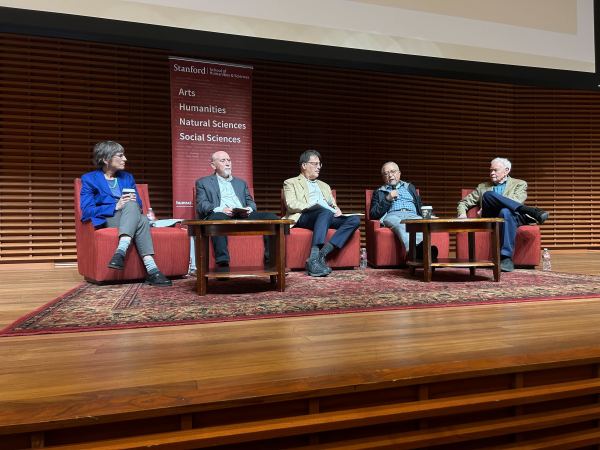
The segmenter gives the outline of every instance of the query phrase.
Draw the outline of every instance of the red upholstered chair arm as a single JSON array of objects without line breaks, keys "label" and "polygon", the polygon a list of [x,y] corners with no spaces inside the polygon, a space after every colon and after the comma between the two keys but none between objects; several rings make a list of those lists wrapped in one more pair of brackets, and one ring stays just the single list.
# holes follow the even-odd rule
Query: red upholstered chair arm
[{"label": "red upholstered chair arm", "polygon": [[[472,218],[478,218],[477,213],[479,209],[478,205],[471,207],[467,212],[467,217]],[[467,188],[463,188],[461,191],[461,199],[465,197],[470,194],[473,190],[474,189]]]},{"label": "red upholstered chair arm", "polygon": [[370,233],[374,233],[377,229],[381,228],[381,224],[379,220],[367,220],[366,219],[365,224],[366,231]]},{"label": "red upholstered chair arm", "polygon": [[81,223],[81,229],[80,240],[82,245],[89,250],[91,249],[95,238],[94,237],[95,229],[90,220],[89,222]]}]

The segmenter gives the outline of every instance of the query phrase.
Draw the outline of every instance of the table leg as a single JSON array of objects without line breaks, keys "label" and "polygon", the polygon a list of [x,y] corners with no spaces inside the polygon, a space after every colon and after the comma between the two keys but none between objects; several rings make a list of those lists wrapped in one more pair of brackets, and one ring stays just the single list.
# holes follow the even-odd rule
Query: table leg
[{"label": "table leg", "polygon": [[429,283],[432,279],[432,269],[431,262],[432,264],[431,251],[431,235],[430,228],[429,224],[426,224],[423,230],[423,259],[424,281]]},{"label": "table leg", "polygon": [[281,292],[285,292],[285,243],[284,226],[280,224],[276,226],[274,239],[276,248],[276,252],[275,254],[276,258],[277,280],[277,290]]},{"label": "table leg", "polygon": [[[269,264],[264,266],[266,270],[277,270],[277,226],[275,225],[269,227],[273,234],[269,236],[268,240],[269,246]],[[277,275],[270,275],[270,285],[277,287]]]},{"label": "table leg", "polygon": [[[471,262],[475,261],[475,233],[473,232],[468,232],[468,245],[469,261]],[[469,268],[470,272],[470,277],[474,277],[476,273],[476,271],[475,267],[471,267]]]},{"label": "table leg", "polygon": [[207,279],[206,274],[208,273],[209,239],[208,235],[203,235],[199,227],[197,227],[195,242],[196,263],[197,271],[197,280],[196,282],[197,294],[201,296],[206,295],[206,291]]},{"label": "table leg", "polygon": [[500,266],[500,237],[499,235],[500,223],[496,222],[492,224],[492,259],[494,263],[494,269],[493,267],[494,275],[494,281],[499,282],[501,273]]},{"label": "table leg", "polygon": [[[412,230],[410,231],[409,232],[409,249],[405,249],[408,255],[408,260],[411,261],[415,262],[416,260],[416,232]],[[410,274],[413,275],[415,274],[416,268],[415,266],[410,266]]]}]

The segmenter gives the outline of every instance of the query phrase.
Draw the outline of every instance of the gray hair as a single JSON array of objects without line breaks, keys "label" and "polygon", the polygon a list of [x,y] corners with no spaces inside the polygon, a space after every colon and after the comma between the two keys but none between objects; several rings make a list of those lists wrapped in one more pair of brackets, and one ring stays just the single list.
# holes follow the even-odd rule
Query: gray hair
[{"label": "gray hair", "polygon": [[312,156],[319,158],[319,160],[321,160],[321,156],[319,152],[316,150],[311,149],[304,151],[300,156],[299,161],[299,165],[302,166],[302,164],[310,162],[309,161]]},{"label": "gray hair", "polygon": [[101,169],[105,166],[105,162],[113,158],[116,154],[124,152],[124,149],[122,145],[116,142],[112,141],[102,141],[95,144],[93,151],[93,163],[97,168]]},{"label": "gray hair", "polygon": [[506,158],[499,157],[495,157],[491,162],[491,164],[497,162],[501,164],[510,171],[511,169],[511,161]]},{"label": "gray hair", "polygon": [[389,161],[385,163],[384,163],[381,168],[381,173],[383,173],[384,166],[391,165],[395,166],[396,170],[400,171],[398,164],[393,161]]}]

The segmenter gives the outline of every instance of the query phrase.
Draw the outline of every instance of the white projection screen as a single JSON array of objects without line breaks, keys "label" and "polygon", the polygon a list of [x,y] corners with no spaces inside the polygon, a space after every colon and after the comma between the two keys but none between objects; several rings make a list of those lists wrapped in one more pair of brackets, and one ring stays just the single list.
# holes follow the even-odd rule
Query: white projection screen
[{"label": "white projection screen", "polygon": [[564,70],[595,73],[593,0],[251,0],[105,0],[98,2],[67,0],[0,0],[0,6],[68,14],[245,36],[391,53]]}]

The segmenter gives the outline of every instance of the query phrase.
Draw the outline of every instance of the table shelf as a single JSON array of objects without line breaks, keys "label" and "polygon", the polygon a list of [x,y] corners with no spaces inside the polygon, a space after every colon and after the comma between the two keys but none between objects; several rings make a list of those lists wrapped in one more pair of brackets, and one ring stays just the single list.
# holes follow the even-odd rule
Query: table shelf
[{"label": "table shelf", "polygon": [[[431,267],[448,267],[467,268],[474,267],[478,268],[489,267],[494,267],[495,263],[490,260],[482,260],[472,261],[468,259],[445,258],[441,258],[434,262],[431,263]],[[416,261],[407,261],[407,265],[410,267],[423,267],[423,262],[421,259]]]},{"label": "table shelf", "polygon": [[[208,279],[241,278],[255,276],[269,276],[271,283],[282,293],[285,289],[285,234],[289,233],[289,228],[295,222],[285,219],[263,220],[246,219],[242,220],[186,220],[182,223],[190,227],[194,236],[197,271],[196,288],[198,295],[206,295]],[[209,240],[211,236],[270,236],[269,245],[269,253],[273,259],[271,266],[222,267],[215,270],[209,270]]]},{"label": "table shelf", "polygon": [[[431,282],[433,269],[438,268],[469,268],[471,276],[475,275],[476,268],[492,268],[494,281],[500,282],[500,241],[499,228],[504,219],[498,218],[470,218],[460,219],[456,218],[444,219],[409,219],[403,220],[410,237],[410,246],[411,251],[407,263],[413,275],[416,268],[423,268],[425,282]],[[423,233],[423,250],[426,255],[431,255],[431,236],[432,232],[468,233],[469,254],[472,259],[443,258],[433,261],[415,260],[416,248],[416,233]],[[475,260],[474,236],[475,232],[486,232],[491,234],[493,255],[491,260]]]},{"label": "table shelf", "polygon": [[262,266],[240,266],[242,267],[225,268],[218,270],[211,270],[205,273],[205,277],[210,278],[235,278],[237,277],[242,278],[246,276],[265,276],[278,275],[278,271],[276,267],[266,268]]}]

